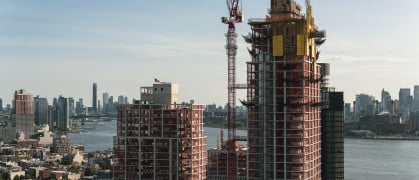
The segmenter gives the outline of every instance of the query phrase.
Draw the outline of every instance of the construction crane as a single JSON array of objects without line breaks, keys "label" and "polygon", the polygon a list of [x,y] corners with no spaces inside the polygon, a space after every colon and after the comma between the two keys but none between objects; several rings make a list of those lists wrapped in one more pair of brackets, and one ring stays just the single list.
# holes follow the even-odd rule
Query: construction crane
[{"label": "construction crane", "polygon": [[243,88],[245,87],[236,84],[236,66],[237,42],[236,23],[241,23],[243,20],[243,16],[241,6],[239,0],[226,0],[227,5],[229,13],[229,17],[222,17],[222,22],[228,25],[228,30],[226,34],[226,48],[228,60],[228,93],[227,116],[228,136],[226,146],[228,152],[227,167],[227,173],[228,180],[235,180],[237,175],[237,157],[235,149],[236,149],[236,142],[239,140],[236,135],[236,131],[235,118],[236,112],[235,108],[236,104],[236,89]]}]

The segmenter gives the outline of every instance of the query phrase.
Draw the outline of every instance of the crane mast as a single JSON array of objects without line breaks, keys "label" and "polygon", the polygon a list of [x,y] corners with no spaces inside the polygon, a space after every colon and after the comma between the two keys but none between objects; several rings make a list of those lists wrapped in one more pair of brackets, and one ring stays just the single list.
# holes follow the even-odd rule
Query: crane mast
[{"label": "crane mast", "polygon": [[237,165],[236,144],[237,140],[236,131],[235,118],[236,120],[236,90],[238,87],[236,84],[236,65],[237,43],[237,37],[236,28],[235,24],[242,22],[243,18],[241,8],[239,5],[239,0],[227,0],[227,5],[229,12],[229,17],[222,17],[222,22],[228,25],[228,30],[226,34],[226,46],[228,66],[228,93],[227,116],[228,136],[226,145],[228,153],[227,166],[227,176],[229,180],[235,180],[237,175]]}]

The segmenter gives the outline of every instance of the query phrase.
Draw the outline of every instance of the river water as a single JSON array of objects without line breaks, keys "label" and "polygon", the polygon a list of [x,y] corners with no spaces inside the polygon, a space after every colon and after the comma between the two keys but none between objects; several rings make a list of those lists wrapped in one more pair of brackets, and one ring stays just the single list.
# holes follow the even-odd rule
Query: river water
[{"label": "river water", "polygon": [[[386,179],[391,180],[395,179],[399,180],[403,179],[408,180],[419,179],[419,141],[379,140],[353,139],[345,138],[345,179],[350,180],[377,180]],[[73,144],[80,144],[84,145],[87,152],[99,150],[104,150],[112,147],[113,136],[116,136],[116,121],[102,121],[98,122],[87,122],[85,127],[94,127],[94,129],[79,133],[71,133],[69,135]],[[220,128],[210,128],[206,127],[204,130],[207,137],[207,149],[216,148],[220,133]],[[238,130],[237,135],[246,135],[246,131]],[[224,129],[224,139],[226,139],[227,131]]]}]

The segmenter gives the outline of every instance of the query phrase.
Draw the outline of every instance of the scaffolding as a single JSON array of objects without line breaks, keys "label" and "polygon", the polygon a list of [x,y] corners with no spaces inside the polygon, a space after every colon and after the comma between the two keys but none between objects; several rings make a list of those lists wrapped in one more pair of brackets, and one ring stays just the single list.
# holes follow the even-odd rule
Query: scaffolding
[{"label": "scaffolding", "polygon": [[204,107],[203,105],[177,104],[164,105],[146,104],[135,104],[133,105],[121,105],[117,107],[118,116],[117,127],[117,136],[114,137],[114,179],[179,179],[206,179],[206,165],[207,161],[206,140],[203,131],[203,119],[202,115]]},{"label": "scaffolding", "polygon": [[271,16],[264,19],[250,19],[251,33],[245,38],[246,42],[251,43],[252,47],[249,51],[252,59],[247,65],[247,79],[248,128],[248,179],[320,179],[321,150],[320,143],[320,108],[322,104],[320,100],[320,81],[319,67],[316,62],[318,55],[316,44],[316,40],[324,37],[325,33],[318,31],[314,24],[314,20],[311,16],[311,8],[308,2],[306,17],[300,14],[301,7],[293,1],[277,0],[271,0]]}]

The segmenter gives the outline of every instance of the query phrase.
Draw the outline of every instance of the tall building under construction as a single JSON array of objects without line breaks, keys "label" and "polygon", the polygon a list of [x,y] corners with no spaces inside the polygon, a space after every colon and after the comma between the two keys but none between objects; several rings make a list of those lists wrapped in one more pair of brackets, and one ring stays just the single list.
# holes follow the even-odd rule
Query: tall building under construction
[{"label": "tall building under construction", "polygon": [[320,112],[322,104],[320,97],[320,79],[319,66],[316,62],[319,56],[318,46],[324,42],[325,32],[318,30],[314,23],[314,19],[311,14],[311,7],[310,2],[306,0],[306,15],[301,14],[302,7],[293,0],[271,0],[270,16],[258,19],[250,19],[251,33],[244,39],[252,45],[249,50],[252,60],[247,63],[247,73],[248,99],[244,103],[248,108],[248,179],[321,179],[321,145]]},{"label": "tall building under construction", "polygon": [[184,179],[197,180],[206,179],[206,165],[207,161],[206,140],[203,131],[203,105],[179,104],[178,99],[178,85],[170,83],[163,83],[157,82],[151,87],[141,87],[141,100],[131,105],[118,105],[117,110],[118,117],[117,124],[117,136],[114,137],[114,179],[139,179],[170,179],[174,180],[179,179]]}]

